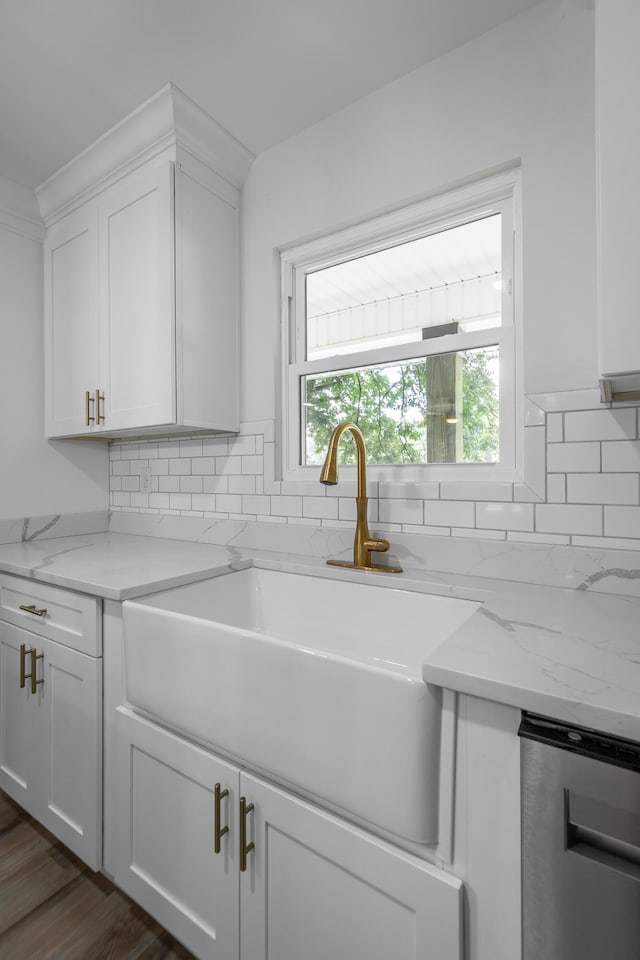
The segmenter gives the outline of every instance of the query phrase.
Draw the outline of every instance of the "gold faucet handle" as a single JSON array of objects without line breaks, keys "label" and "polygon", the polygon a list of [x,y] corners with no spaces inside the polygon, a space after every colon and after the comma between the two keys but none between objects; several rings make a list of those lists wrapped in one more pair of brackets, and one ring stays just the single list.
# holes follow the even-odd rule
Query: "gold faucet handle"
[{"label": "gold faucet handle", "polygon": [[387,539],[379,538],[377,539],[366,539],[364,542],[365,549],[378,552],[385,552],[389,550],[390,545]]}]

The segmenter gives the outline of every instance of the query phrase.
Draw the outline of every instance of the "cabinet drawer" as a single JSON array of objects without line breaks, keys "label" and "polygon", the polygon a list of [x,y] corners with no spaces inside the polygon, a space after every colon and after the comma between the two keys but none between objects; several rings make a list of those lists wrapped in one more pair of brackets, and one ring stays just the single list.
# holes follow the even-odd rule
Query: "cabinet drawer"
[{"label": "cabinet drawer", "polygon": [[0,619],[21,627],[41,636],[49,638],[88,655],[96,657],[102,655],[101,602],[98,598],[89,597],[56,587],[43,584],[28,579],[0,573]]}]

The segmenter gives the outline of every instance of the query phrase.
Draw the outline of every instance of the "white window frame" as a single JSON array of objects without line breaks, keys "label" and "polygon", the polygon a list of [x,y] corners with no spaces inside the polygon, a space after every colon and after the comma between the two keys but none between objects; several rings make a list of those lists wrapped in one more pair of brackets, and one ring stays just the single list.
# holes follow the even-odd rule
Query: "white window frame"
[{"label": "white window frame", "polygon": [[[281,250],[282,335],[282,479],[286,481],[318,480],[319,466],[301,464],[305,441],[300,391],[302,376],[344,370],[498,344],[500,352],[499,418],[500,428],[500,456],[497,464],[429,464],[367,465],[369,479],[413,483],[421,481],[522,481],[523,399],[521,385],[522,358],[520,349],[521,303],[519,285],[521,254],[520,169],[512,169],[298,246]],[[502,213],[502,326],[306,361],[305,285],[308,273],[497,213]],[[344,466],[341,471],[347,479],[355,468]]]}]

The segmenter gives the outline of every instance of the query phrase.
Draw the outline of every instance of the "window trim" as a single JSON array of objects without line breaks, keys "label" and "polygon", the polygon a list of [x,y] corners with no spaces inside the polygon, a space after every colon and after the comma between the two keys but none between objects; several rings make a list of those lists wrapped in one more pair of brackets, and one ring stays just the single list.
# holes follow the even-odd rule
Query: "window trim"
[{"label": "window trim", "polygon": [[[514,168],[302,244],[281,251],[282,340],[282,479],[286,481],[317,480],[319,467],[302,465],[300,460],[305,441],[300,392],[301,376],[444,353],[497,344],[500,350],[500,461],[496,464],[428,464],[368,465],[369,479],[413,483],[421,481],[519,481],[523,472],[523,406],[520,351],[521,303],[519,288],[521,254],[520,171]],[[453,227],[498,212],[502,212],[503,263],[502,326],[402,345],[402,357],[398,358],[398,344],[313,360],[297,359],[306,352],[305,281],[307,273]],[[343,467],[345,478],[349,478],[355,468]]]}]

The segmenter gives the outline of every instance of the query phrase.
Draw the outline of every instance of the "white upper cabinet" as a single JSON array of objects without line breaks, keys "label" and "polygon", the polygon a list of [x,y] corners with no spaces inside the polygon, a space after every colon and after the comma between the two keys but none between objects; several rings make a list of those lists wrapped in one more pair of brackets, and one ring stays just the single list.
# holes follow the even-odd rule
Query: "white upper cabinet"
[{"label": "white upper cabinet", "polygon": [[252,158],[247,151],[170,84],[37,190],[47,229],[45,244],[45,431],[48,437],[91,436],[104,438],[203,431],[238,430],[237,340],[239,273],[239,195]]},{"label": "white upper cabinet", "polygon": [[46,431],[48,436],[75,434],[84,431],[94,399],[90,403],[85,391],[95,390],[100,380],[99,354],[98,239],[97,209],[90,207],[76,210],[49,230],[45,242],[45,354],[47,359],[45,370],[45,407]]},{"label": "white upper cabinet", "polygon": [[599,304],[600,372],[602,379],[603,399],[640,399],[640,310],[635,289],[640,258],[640,190],[638,184],[638,171],[640,167],[640,125],[637,120],[640,103],[640,62],[637,46],[640,35],[640,5],[637,0],[596,0],[596,87],[599,244]]}]

